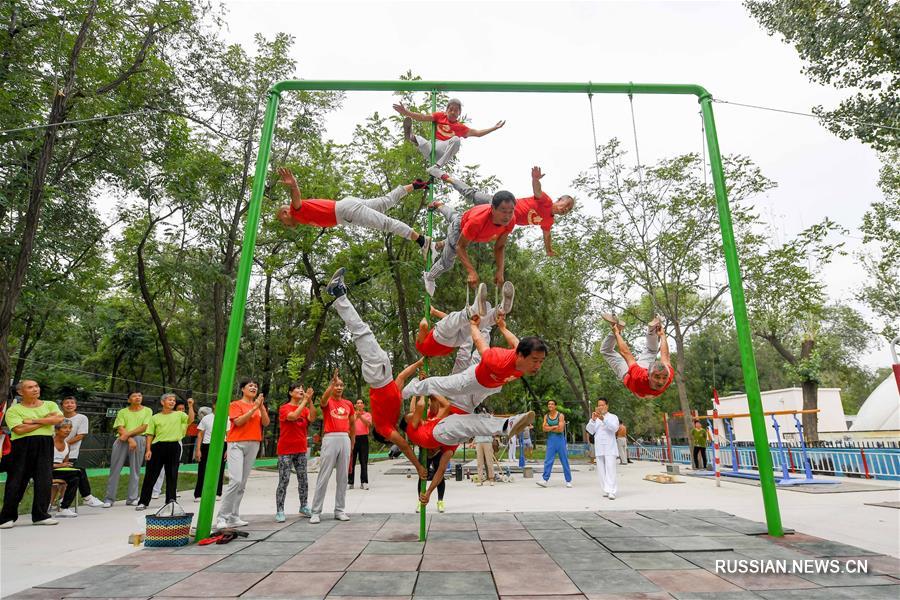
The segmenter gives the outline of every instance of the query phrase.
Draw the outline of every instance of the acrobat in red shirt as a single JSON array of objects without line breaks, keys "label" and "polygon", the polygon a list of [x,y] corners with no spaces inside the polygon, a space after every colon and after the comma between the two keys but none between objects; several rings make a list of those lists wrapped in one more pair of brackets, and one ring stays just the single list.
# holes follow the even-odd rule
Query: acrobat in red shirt
[{"label": "acrobat in red shirt", "polygon": [[292,217],[298,224],[311,225],[321,227],[333,227],[337,225],[337,219],[335,209],[336,202],[332,200],[320,199],[303,199],[299,210],[295,209],[290,204],[290,213]]},{"label": "acrobat in red shirt", "polygon": [[523,373],[515,368],[516,358],[516,350],[492,347],[483,353],[480,362],[475,369],[475,377],[479,384],[488,388],[497,388],[522,376]]},{"label": "acrobat in red shirt", "polygon": [[458,121],[454,122],[450,122],[448,117],[445,112],[440,111],[432,113],[432,118],[436,126],[435,137],[439,140],[445,141],[450,139],[455,136],[462,138],[467,138],[470,129],[464,124]]},{"label": "acrobat in red shirt", "polygon": [[643,398],[656,397],[662,394],[669,386],[672,382],[674,377],[674,369],[670,366],[667,367],[669,374],[668,378],[664,386],[659,389],[654,389],[649,386],[649,374],[648,369],[635,363],[630,366],[628,371],[623,378],[623,384],[639,398]]},{"label": "acrobat in red shirt", "polygon": [[554,216],[552,210],[553,201],[546,193],[542,193],[540,197],[530,197],[517,199],[514,211],[514,220],[516,225],[521,226],[538,226],[543,230],[550,231],[554,221]]},{"label": "acrobat in red shirt", "polygon": [[464,212],[461,219],[461,235],[471,242],[491,242],[496,240],[501,236],[512,231],[516,223],[514,219],[505,225],[498,225],[493,222],[492,217],[492,208],[491,204],[485,204],[476,206]]}]

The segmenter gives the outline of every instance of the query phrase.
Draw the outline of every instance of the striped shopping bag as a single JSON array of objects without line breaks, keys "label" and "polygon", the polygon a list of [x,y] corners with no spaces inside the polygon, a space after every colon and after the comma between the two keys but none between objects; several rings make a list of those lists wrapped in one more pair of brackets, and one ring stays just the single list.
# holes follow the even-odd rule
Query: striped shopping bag
[{"label": "striped shopping bag", "polygon": [[186,513],[177,502],[172,502],[163,506],[154,514],[146,516],[146,533],[144,543],[144,547],[168,547],[189,545],[190,531],[193,513]]}]

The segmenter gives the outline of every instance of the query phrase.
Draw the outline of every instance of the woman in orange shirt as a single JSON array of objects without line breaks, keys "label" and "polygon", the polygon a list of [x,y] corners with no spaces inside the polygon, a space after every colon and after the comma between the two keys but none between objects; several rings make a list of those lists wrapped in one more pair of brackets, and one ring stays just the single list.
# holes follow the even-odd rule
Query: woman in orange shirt
[{"label": "woman in orange shirt", "polygon": [[227,434],[227,459],[230,482],[224,491],[216,523],[216,528],[247,526],[248,522],[241,520],[239,513],[240,505],[249,475],[257,456],[262,438],[262,427],[268,426],[270,421],[263,394],[258,395],[258,383],[250,378],[240,383],[241,398],[230,403],[229,411],[230,429]]}]

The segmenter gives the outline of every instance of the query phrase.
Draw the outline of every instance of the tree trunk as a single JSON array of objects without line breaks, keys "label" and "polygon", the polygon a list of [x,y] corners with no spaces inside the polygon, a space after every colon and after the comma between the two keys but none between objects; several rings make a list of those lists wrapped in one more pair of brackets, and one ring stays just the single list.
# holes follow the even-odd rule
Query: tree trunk
[{"label": "tree trunk", "polygon": [[676,344],[675,363],[675,382],[678,393],[680,407],[683,414],[682,418],[688,445],[692,447],[691,437],[689,433],[692,428],[692,415],[685,382],[683,375],[685,371],[684,342],[684,336],[676,321],[673,338]]},{"label": "tree trunk", "polygon": [[114,361],[112,367],[108,392],[113,393],[115,388],[115,384],[119,369],[123,358],[125,354],[124,349],[115,356]]},{"label": "tree trunk", "polygon": [[176,376],[177,370],[171,345],[168,339],[166,327],[158,313],[151,293],[148,286],[143,252],[147,241],[154,228],[157,221],[162,219],[157,218],[150,221],[137,249],[137,270],[139,286],[142,298],[149,312],[157,332],[159,343],[162,347],[163,355],[165,362],[165,380],[171,390],[176,386]]},{"label": "tree trunk", "polygon": [[[586,419],[589,420],[592,413],[591,408],[584,395],[582,394],[570,369],[563,358],[564,348],[560,342],[551,342],[556,351],[554,353],[558,360],[562,369],[566,380],[573,392],[573,394],[579,401]],[[586,442],[588,438],[587,431],[582,431],[582,439]]]},{"label": "tree trunk", "polygon": [[585,410],[585,417],[590,419],[591,411],[591,404],[585,376],[583,368],[571,344],[567,344],[567,349],[570,357],[575,365],[578,372],[581,385],[582,395],[582,404]]},{"label": "tree trunk", "polygon": [[40,152],[30,186],[29,201],[24,218],[24,226],[18,253],[15,264],[8,281],[3,282],[5,299],[0,306],[0,398],[6,398],[9,391],[10,370],[9,339],[13,316],[21,293],[32,253],[44,198],[43,193],[47,175],[57,139],[58,125],[66,121],[68,96],[74,88],[77,67],[81,52],[87,40],[90,27],[97,9],[98,0],[93,0],[90,5],[76,37],[63,80],[63,88],[55,91],[48,120],[49,127],[45,128]]},{"label": "tree trunk", "polygon": [[410,341],[411,337],[409,329],[409,322],[405,292],[402,282],[402,278],[399,272],[398,261],[394,255],[393,246],[393,236],[385,235],[385,247],[387,252],[391,275],[397,291],[397,296],[399,321],[401,329],[401,341],[405,358],[408,365],[416,360],[416,356],[413,352]]},{"label": "tree trunk", "polygon": [[[814,410],[818,408],[817,402],[818,382],[814,381],[805,381],[801,383],[804,410]],[[818,433],[818,413],[803,413],[802,419],[804,434],[804,439],[808,442],[816,442],[819,440]]]}]

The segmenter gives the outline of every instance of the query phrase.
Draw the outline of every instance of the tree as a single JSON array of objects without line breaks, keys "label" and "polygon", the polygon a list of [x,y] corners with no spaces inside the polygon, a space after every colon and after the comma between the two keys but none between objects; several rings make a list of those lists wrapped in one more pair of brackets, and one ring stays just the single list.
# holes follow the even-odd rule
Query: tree
[{"label": "tree", "polygon": [[[591,197],[603,203],[604,216],[587,243],[595,249],[595,267],[603,275],[595,280],[591,292],[602,304],[623,314],[628,322],[648,323],[656,313],[662,316],[674,344],[673,361],[676,388],[686,427],[690,430],[690,404],[685,383],[686,362],[685,353],[687,339],[702,323],[728,289],[727,283],[708,288],[712,271],[720,272],[723,253],[714,194],[711,185],[704,180],[702,159],[694,153],[665,159],[650,167],[626,167],[618,140],[614,139],[598,149],[599,178],[593,170],[581,175],[575,184]],[[748,203],[752,197],[774,186],[747,157],[725,157],[724,163],[737,245],[743,257],[752,254],[760,242],[752,229],[758,222]]]},{"label": "tree", "polygon": [[880,174],[879,186],[884,194],[884,200],[873,203],[864,216],[861,228],[864,236],[863,241],[870,249],[869,253],[860,253],[860,258],[869,280],[858,293],[857,299],[867,304],[881,321],[881,335],[890,341],[900,334],[900,294],[897,289],[897,283],[900,279],[900,150],[894,150],[886,155]]},{"label": "tree", "polygon": [[[900,4],[887,0],[747,0],[744,4],[769,35],[781,34],[785,42],[793,45],[805,64],[803,71],[813,82],[856,92],[831,111],[820,106],[813,108],[830,130],[844,139],[855,137],[881,151],[900,146],[897,127],[899,123],[897,108],[900,103],[900,37],[896,34],[900,19]],[[879,127],[873,124],[889,125],[894,129]]]}]

